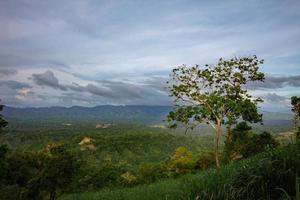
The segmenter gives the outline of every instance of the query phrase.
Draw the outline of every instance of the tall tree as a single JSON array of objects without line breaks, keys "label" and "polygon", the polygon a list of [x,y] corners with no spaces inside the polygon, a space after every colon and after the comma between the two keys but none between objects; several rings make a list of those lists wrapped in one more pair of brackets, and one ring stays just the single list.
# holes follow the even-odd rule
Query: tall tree
[{"label": "tall tree", "polygon": [[294,112],[294,120],[293,120],[294,122],[293,127],[294,125],[293,129],[295,130],[293,130],[296,135],[296,141],[299,142],[300,142],[299,124],[300,114],[300,97],[294,96],[292,97],[291,98],[292,112]]},{"label": "tall tree", "polygon": [[174,97],[175,110],[170,112],[168,116],[168,120],[171,128],[176,128],[178,123],[183,123],[188,129],[192,129],[202,123],[208,123],[215,131],[215,156],[216,166],[220,168],[219,153],[219,147],[222,134],[222,126],[226,124],[229,128],[236,123],[239,118],[249,122],[256,122],[261,121],[262,115],[258,113],[257,104],[263,99],[251,97],[246,88],[247,83],[251,82],[264,80],[264,73],[259,71],[260,64],[263,64],[263,60],[259,60],[255,55],[250,57],[234,58],[227,60],[220,59],[216,65],[206,65],[202,70],[198,65],[191,67],[184,65],[174,68],[171,75],[172,79],[169,82],[170,96]]}]

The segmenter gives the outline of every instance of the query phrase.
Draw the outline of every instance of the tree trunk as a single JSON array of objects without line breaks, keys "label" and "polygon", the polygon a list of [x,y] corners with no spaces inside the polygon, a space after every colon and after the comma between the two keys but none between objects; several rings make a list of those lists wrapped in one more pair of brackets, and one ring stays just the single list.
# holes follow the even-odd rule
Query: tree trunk
[{"label": "tree trunk", "polygon": [[232,125],[230,125],[232,124],[228,125],[227,130],[227,134],[228,132],[227,137],[227,142],[230,143],[232,142]]},{"label": "tree trunk", "polygon": [[55,200],[56,198],[56,190],[52,191],[50,193],[50,200]]},{"label": "tree trunk", "polygon": [[219,153],[219,146],[221,134],[221,123],[219,122],[216,124],[215,135],[216,133],[215,138],[215,155],[216,167],[219,168],[220,168]]},{"label": "tree trunk", "polygon": [[294,121],[293,133],[294,131],[296,143],[299,143],[300,138],[299,127],[299,117],[295,112],[294,118],[293,122]]}]

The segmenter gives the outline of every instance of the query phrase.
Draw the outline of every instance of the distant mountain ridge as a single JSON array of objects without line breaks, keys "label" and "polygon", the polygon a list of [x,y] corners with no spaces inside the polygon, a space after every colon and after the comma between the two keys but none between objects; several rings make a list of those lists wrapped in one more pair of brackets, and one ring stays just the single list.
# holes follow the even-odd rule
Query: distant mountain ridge
[{"label": "distant mountain ridge", "polygon": [[102,105],[104,106],[88,107],[75,106],[71,107],[50,107],[30,108],[32,107],[25,108],[5,107],[3,111],[4,117],[14,120],[53,120],[76,121],[95,121],[120,122],[145,123],[151,123],[160,122],[166,118],[167,114],[172,108],[171,106],[152,106],[128,105],[124,106]]},{"label": "distant mountain ridge", "polygon": [[[25,108],[5,107],[3,111],[3,115],[8,119],[13,120],[27,120],[46,121],[50,120],[53,121],[57,120],[66,122],[93,121],[100,121],[114,123],[122,123],[120,122],[129,123],[145,123],[149,124],[160,123],[165,120],[168,113],[172,110],[172,106],[156,106],[134,105],[119,106],[109,105],[101,105],[103,106],[89,107],[76,106],[70,107],[50,107],[30,108],[32,107]],[[290,125],[292,118],[292,114],[275,112],[261,111],[264,115],[264,123],[267,125]]]}]

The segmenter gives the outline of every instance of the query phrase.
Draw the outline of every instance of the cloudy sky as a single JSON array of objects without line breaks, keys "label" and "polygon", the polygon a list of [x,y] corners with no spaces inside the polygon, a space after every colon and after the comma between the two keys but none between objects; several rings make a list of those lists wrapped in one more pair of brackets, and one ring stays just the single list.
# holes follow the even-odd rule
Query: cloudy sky
[{"label": "cloudy sky", "polygon": [[6,105],[21,107],[30,106],[70,106],[74,105],[91,106],[106,104],[122,105],[126,104],[167,105],[171,102],[166,92],[165,82],[171,69],[182,64],[193,65],[213,64],[221,57],[246,56],[255,54],[260,58],[266,59],[262,69],[267,75],[266,83],[258,85],[250,90],[253,94],[262,96],[265,100],[263,108],[271,110],[276,109],[288,110],[288,98],[292,95],[300,95],[300,1],[286,0],[217,1],[159,0],[154,1],[114,0],[107,1],[93,0],[53,0],[49,1],[31,0],[0,0],[0,97]]}]

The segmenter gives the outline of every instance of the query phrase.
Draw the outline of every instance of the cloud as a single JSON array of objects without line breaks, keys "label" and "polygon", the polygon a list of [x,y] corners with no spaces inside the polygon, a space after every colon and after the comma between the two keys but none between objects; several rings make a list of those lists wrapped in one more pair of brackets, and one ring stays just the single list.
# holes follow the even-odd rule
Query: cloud
[{"label": "cloud", "polygon": [[278,77],[272,76],[267,76],[264,82],[255,82],[251,83],[247,86],[248,88],[253,90],[260,89],[272,89],[288,87],[300,87],[300,75],[296,75],[298,76],[282,76]]},{"label": "cloud", "polygon": [[278,95],[279,94],[273,93],[268,93],[262,97],[268,102],[271,103],[282,103],[287,101],[288,100],[289,100],[287,97]]},{"label": "cloud", "polygon": [[53,72],[49,70],[47,70],[47,71],[41,74],[34,74],[32,75],[32,79],[37,85],[41,86],[45,86],[50,87],[55,89],[68,90],[62,85],[60,85],[58,80],[55,76]]},{"label": "cloud", "polygon": [[217,4],[209,2],[191,1],[188,5],[182,1],[143,2],[137,1],[66,1],[62,3],[56,0],[49,2],[28,1],[21,4],[14,1],[0,1],[0,25],[2,29],[0,36],[0,67],[15,66],[22,68],[26,66],[38,66],[47,67],[53,62],[53,67],[60,68],[68,65],[72,72],[93,77],[95,79],[100,76],[134,73],[140,75],[157,70],[167,70],[182,63],[191,64],[202,62],[213,62],[215,58],[240,54],[256,53],[271,61],[282,55],[282,51],[290,55],[299,52],[299,40],[300,28],[298,28],[299,21],[299,4],[296,0],[291,3],[281,2],[263,2],[256,0],[250,3],[233,2],[222,2]]},{"label": "cloud", "polygon": [[167,81],[169,81],[169,77],[167,76],[153,76],[149,78],[143,81],[143,82],[146,86],[151,87],[159,91],[164,93],[168,92],[167,85]]},{"label": "cloud", "polygon": [[10,80],[8,81],[0,81],[0,87],[4,87],[2,86],[15,90],[27,88],[31,88],[33,87],[29,85],[29,84],[16,81]]},{"label": "cloud", "polygon": [[155,89],[152,87],[142,83],[130,83],[123,81],[116,81],[100,80],[102,81],[97,81],[97,84],[92,84],[90,83],[85,86],[84,86],[74,83],[71,85],[64,85],[64,87],[69,89],[70,90],[80,92],[85,92],[108,99],[114,100],[118,100],[120,103],[125,100],[127,101],[129,100],[134,101],[138,99],[142,99],[146,98],[150,96],[158,96],[159,92]]},{"label": "cloud", "polygon": [[[161,98],[168,95],[162,89],[160,83],[162,80],[157,77],[139,81],[121,80],[98,80],[93,82],[91,81],[85,85],[74,82],[71,84],[61,84],[57,77],[56,77],[52,71],[48,70],[43,73],[37,74],[32,74],[32,79],[36,85],[49,87],[57,90],[64,91],[70,91],[61,97],[68,100],[66,96],[68,94],[72,94],[73,97],[76,92],[77,96],[81,96],[81,101],[83,95],[88,95],[90,99],[98,100],[98,102],[113,102],[118,104],[122,104],[126,103],[133,104],[136,102],[142,103],[143,101],[147,102],[150,98],[154,103],[153,98],[159,98],[154,102],[160,102]],[[159,84],[160,86],[155,86],[155,82]]]},{"label": "cloud", "polygon": [[22,100],[26,99],[25,101],[27,105],[29,102],[28,96],[30,99],[34,94],[34,92],[32,90],[32,86],[26,83],[21,82],[17,81],[10,80],[8,81],[0,81],[0,91],[1,91],[0,95],[0,99],[4,101],[2,102],[6,105],[11,105],[15,106],[20,105],[25,102]]},{"label": "cloud", "polygon": [[6,77],[4,76],[9,76],[17,74],[18,71],[14,69],[0,69],[0,78],[2,76]]},{"label": "cloud", "polygon": [[73,85],[66,85],[65,87],[71,90],[79,92],[86,92],[90,93],[94,95],[101,96],[107,98],[117,98],[116,94],[115,94],[108,88],[97,86],[93,84],[90,84],[90,83],[85,86],[80,85],[76,83],[73,83]]},{"label": "cloud", "polygon": [[[36,102],[36,106],[45,105],[60,105],[62,97],[75,103],[87,105],[104,104],[167,104],[170,100],[167,94],[166,84],[167,76],[171,69],[184,63],[188,65],[214,63],[220,57],[230,58],[230,57],[256,54],[267,61],[261,68],[266,73],[282,74],[287,76],[276,77],[271,75],[267,76],[265,83],[257,83],[249,85],[250,90],[266,90],[271,93],[278,88],[288,88],[286,94],[298,93],[295,89],[299,88],[300,60],[299,48],[300,38],[300,3],[296,0],[288,1],[266,1],[256,0],[249,2],[229,1],[216,3],[208,1],[191,1],[187,3],[183,1],[132,1],[128,0],[120,1],[76,1],[68,0],[61,2],[57,0],[49,1],[26,1],[22,3],[11,1],[0,1],[0,77],[4,80],[10,80],[31,85],[28,76],[34,83],[31,89],[36,94],[32,94],[27,90],[23,90],[21,94],[28,94],[22,101],[24,105],[28,102],[33,105],[34,99],[30,102],[26,99],[29,94],[40,96],[45,100]],[[16,83],[2,83],[0,96],[12,95],[13,99],[18,90],[14,92],[7,87],[17,87]],[[9,68],[16,69],[17,74]]]}]

